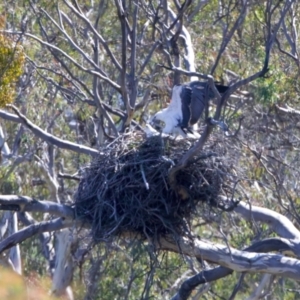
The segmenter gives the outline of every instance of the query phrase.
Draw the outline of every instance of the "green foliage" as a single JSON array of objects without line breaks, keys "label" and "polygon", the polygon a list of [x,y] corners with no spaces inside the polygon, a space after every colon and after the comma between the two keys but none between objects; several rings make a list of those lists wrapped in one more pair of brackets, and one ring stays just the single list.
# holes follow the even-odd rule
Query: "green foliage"
[{"label": "green foliage", "polygon": [[16,178],[15,173],[11,172],[10,168],[8,167],[2,167],[0,170],[0,193],[3,194],[11,194],[18,193],[19,189],[19,187]]},{"label": "green foliage", "polygon": [[279,100],[278,89],[278,81],[280,80],[279,76],[271,76],[267,78],[259,78],[256,82],[257,85],[255,89],[255,95],[256,101],[263,104],[263,105],[268,106],[275,103]]},{"label": "green foliage", "polygon": [[[144,296],[144,299],[163,299],[162,295],[177,279],[179,275],[187,270],[183,258],[176,254],[163,252],[154,257],[150,252],[147,243],[142,243],[137,240],[129,243],[124,242],[124,246],[115,248],[111,246],[105,248],[100,245],[94,250],[92,260],[101,258],[101,263],[97,273],[100,278],[97,282],[97,292],[92,300],[126,299],[140,299]],[[77,297],[82,291],[76,289],[79,285],[79,278],[76,277],[74,287]]]},{"label": "green foliage", "polygon": [[15,89],[16,83],[23,71],[23,67],[25,59],[25,54],[22,46],[14,41],[14,40],[3,34],[0,34],[0,107],[4,107],[5,105],[13,102],[15,93]]}]

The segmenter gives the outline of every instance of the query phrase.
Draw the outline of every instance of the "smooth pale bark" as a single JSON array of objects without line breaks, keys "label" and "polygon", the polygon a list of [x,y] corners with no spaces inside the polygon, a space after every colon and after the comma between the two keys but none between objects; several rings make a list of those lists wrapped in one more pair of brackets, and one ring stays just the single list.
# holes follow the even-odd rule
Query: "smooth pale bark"
[{"label": "smooth pale bark", "polygon": [[[69,287],[69,293],[70,291],[70,285],[73,275],[74,265],[71,252],[72,246],[75,241],[73,235],[69,229],[64,229],[56,233],[57,242],[56,249],[55,271],[54,272],[52,284],[52,292],[57,296],[61,296],[67,292],[67,288]],[[73,299],[72,295],[68,293],[69,299]]]},{"label": "smooth pale bark", "polygon": [[269,274],[264,274],[259,284],[252,293],[246,300],[256,300],[261,299],[262,294],[266,288],[270,283],[274,277],[275,276],[273,276]]},{"label": "smooth pale bark", "polygon": [[[55,253],[53,243],[53,236],[51,233],[47,232],[42,232],[44,233],[38,234],[41,245],[41,251],[43,255],[48,262],[48,266],[47,270],[52,278],[53,275],[55,261],[54,260]],[[24,224],[22,225],[28,226],[39,223],[35,220],[34,220],[30,214],[26,212],[20,212],[22,213],[18,213],[19,220]]]},{"label": "smooth pale bark", "polygon": [[1,124],[0,127],[0,150],[1,148],[0,163],[2,165],[6,165],[8,162],[7,158],[10,154],[10,150],[6,142],[4,133]]},{"label": "smooth pale bark", "polygon": [[6,238],[6,239],[0,242],[0,253],[14,246],[35,235],[43,232],[47,232],[54,231],[69,227],[73,225],[73,221],[69,220],[65,220],[64,218],[58,218],[50,221],[46,221],[31,225],[22,229]]},{"label": "smooth pale bark", "polygon": [[286,257],[282,255],[263,253],[256,253],[239,250],[219,244],[215,244],[197,239],[193,240],[181,237],[175,240],[165,238],[161,238],[157,246],[161,249],[180,253],[215,263],[235,271],[239,272],[262,273],[266,273],[283,276],[300,281],[300,261],[293,258]]},{"label": "smooth pale bark", "polygon": [[[8,229],[8,234],[10,235],[16,233],[18,230],[18,219],[17,214],[13,212],[9,212],[8,214],[5,214],[4,219],[5,221],[1,227],[1,237],[3,237],[7,229]],[[8,259],[10,263],[13,267],[14,271],[21,275],[22,273],[22,266],[20,249],[19,245],[15,245],[17,246],[12,247],[9,252],[9,257]],[[1,164],[5,165],[9,163],[8,157],[11,153],[10,149],[7,144],[5,140],[5,137],[2,128],[1,124],[0,126],[0,149],[1,153],[0,158],[0,164]],[[2,157],[2,152],[4,155],[3,159]]]},{"label": "smooth pale bark", "polygon": [[254,206],[249,203],[244,202],[240,202],[234,210],[236,212],[242,215],[244,219],[250,222],[259,221],[267,224],[272,227],[272,228],[278,235],[287,239],[300,239],[300,233],[291,221],[286,217],[281,214],[267,208],[256,206]]},{"label": "smooth pale bark", "polygon": [[2,216],[0,220],[0,239],[1,241],[4,237],[8,228],[8,224],[9,220],[10,212],[5,212]]},{"label": "smooth pale bark", "polygon": [[[180,36],[183,39],[185,52],[184,59],[184,61],[185,69],[190,72],[196,72],[195,63],[195,55],[193,47],[193,45],[190,34],[186,27],[182,25]],[[169,7],[168,8],[169,14],[173,22],[175,21],[177,17],[174,11]],[[191,76],[190,81],[198,80],[198,76]],[[176,27],[179,28],[179,24],[177,24]]]},{"label": "smooth pale bark", "polygon": [[[12,263],[14,267],[15,272],[16,272],[21,275],[22,273],[22,265],[20,247],[18,243],[17,245],[11,248],[9,254],[9,258]],[[15,212],[11,212],[10,215],[9,226],[8,231],[9,235],[16,234],[14,233],[18,232],[18,220],[17,213]]]},{"label": "smooth pale bark", "polygon": [[[10,249],[10,253],[8,256],[0,255],[0,265],[10,269],[20,274],[20,268],[15,268],[15,264],[17,266],[21,266],[21,264],[17,261],[16,261],[14,266],[14,262],[11,260],[15,258],[10,256],[14,256],[14,254],[19,252],[19,248],[17,251],[14,246]],[[10,234],[9,233],[11,229],[11,223],[12,213],[10,212],[5,212],[2,216],[0,220],[0,242],[4,239],[6,234]]]},{"label": "smooth pale bark", "polygon": [[[205,269],[199,273],[189,278],[182,283],[178,291],[172,298],[172,300],[187,300],[193,291],[197,286],[212,282],[225,277],[233,273],[233,270],[222,266],[209,269]],[[278,251],[286,253],[293,245],[290,241],[279,238],[270,238],[254,243],[244,249],[242,251],[261,253],[271,251]],[[269,275],[268,273],[264,275]]]},{"label": "smooth pale bark", "polygon": [[61,216],[67,218],[72,219],[75,217],[73,208],[69,206],[49,201],[39,201],[32,198],[26,196],[8,195],[0,195],[0,210],[5,210],[33,212],[38,212],[49,213],[57,216]]}]

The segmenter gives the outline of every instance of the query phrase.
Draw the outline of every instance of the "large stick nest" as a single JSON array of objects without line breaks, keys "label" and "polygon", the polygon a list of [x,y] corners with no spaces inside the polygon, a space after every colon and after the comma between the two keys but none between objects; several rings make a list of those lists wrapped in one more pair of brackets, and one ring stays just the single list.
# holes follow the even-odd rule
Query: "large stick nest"
[{"label": "large stick nest", "polygon": [[176,186],[170,185],[168,176],[171,168],[177,163],[191,146],[191,142],[184,140],[173,140],[169,138],[163,138],[159,136],[146,139],[136,135],[117,140],[102,150],[103,154],[93,160],[84,172],[75,196],[75,206],[77,217],[91,225],[94,240],[99,241],[124,232],[132,232],[152,237],[171,233],[180,234],[186,234],[193,215],[198,214],[199,203],[203,203],[226,210],[230,209],[227,204],[220,202],[218,197],[224,190],[225,175],[227,167],[224,160],[209,153],[199,153],[187,166],[176,173]]}]

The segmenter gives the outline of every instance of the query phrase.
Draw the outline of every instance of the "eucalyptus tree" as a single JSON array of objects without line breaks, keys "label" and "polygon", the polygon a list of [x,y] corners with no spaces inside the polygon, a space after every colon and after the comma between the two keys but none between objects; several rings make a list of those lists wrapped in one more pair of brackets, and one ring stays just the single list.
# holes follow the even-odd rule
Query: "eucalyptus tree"
[{"label": "eucalyptus tree", "polygon": [[[14,103],[0,109],[1,126],[0,135],[2,159],[0,209],[18,213],[4,214],[1,231],[0,253],[15,248],[6,258],[16,271],[22,273],[20,260],[26,248],[27,239],[38,235],[47,264],[42,264],[52,276],[54,293],[72,298],[71,281],[78,282],[83,275],[86,292],[74,289],[77,296],[87,299],[136,298],[161,298],[184,299],[206,295],[207,299],[215,299],[219,295],[233,299],[238,293],[249,299],[257,299],[265,294],[280,290],[275,283],[287,279],[288,292],[282,287],[282,296],[298,289],[300,236],[299,229],[298,198],[299,186],[298,131],[299,113],[297,109],[299,64],[297,36],[299,27],[296,21],[299,16],[299,4],[295,1],[245,1],[167,1],[119,0],[39,2],[28,0],[16,6],[12,3],[0,4],[6,12],[5,26],[1,31],[1,37],[7,36],[23,47],[26,58],[24,70],[18,81]],[[239,193],[231,212],[215,211],[201,215],[202,219],[191,224],[193,238],[183,235],[176,240],[161,235],[158,240],[133,242],[130,235],[123,240],[108,241],[92,249],[83,233],[64,228],[81,229],[82,225],[74,216],[73,195],[89,160],[99,156],[105,147],[133,132],[141,130],[157,107],[167,105],[173,84],[196,79],[207,80],[214,88],[214,81],[225,81],[231,88],[208,109],[215,119],[223,119],[228,123],[230,131],[227,136],[215,130],[211,125],[204,123],[200,139],[191,146],[171,169],[168,176],[171,186],[180,170],[184,169],[209,143],[224,144],[220,152],[231,165],[230,175]],[[151,246],[167,254],[155,259],[149,259]],[[220,279],[235,272],[239,275],[236,281],[232,276],[229,283]],[[233,200],[224,192],[219,198],[224,202]],[[250,285],[244,277],[250,277],[258,286]],[[8,222],[13,229],[7,231]]]}]

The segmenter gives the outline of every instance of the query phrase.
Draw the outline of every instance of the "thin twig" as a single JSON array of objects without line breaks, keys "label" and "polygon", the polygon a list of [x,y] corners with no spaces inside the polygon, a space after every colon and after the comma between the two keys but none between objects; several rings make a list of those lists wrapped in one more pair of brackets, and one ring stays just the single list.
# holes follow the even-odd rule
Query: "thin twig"
[{"label": "thin twig", "polygon": [[149,184],[146,179],[144,170],[143,165],[141,162],[140,167],[141,171],[143,179],[143,180],[145,184],[146,189],[149,190]]}]

